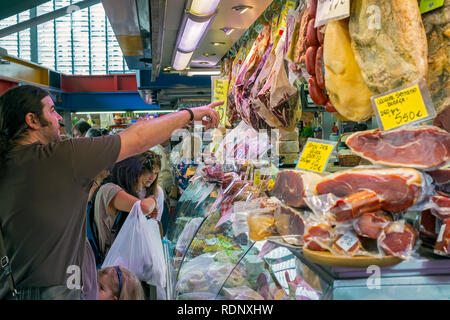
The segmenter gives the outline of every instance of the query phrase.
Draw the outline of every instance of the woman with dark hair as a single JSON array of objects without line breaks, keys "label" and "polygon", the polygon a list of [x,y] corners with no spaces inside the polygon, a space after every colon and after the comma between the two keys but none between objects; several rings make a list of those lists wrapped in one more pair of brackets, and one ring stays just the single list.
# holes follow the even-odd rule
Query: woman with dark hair
[{"label": "woman with dark hair", "polygon": [[87,132],[91,127],[91,125],[87,122],[83,120],[84,121],[80,121],[75,124],[72,131],[74,137],[76,138],[85,137]]},{"label": "woman with dark hair", "polygon": [[[109,181],[100,187],[96,195],[94,205],[94,219],[98,234],[98,244],[100,252],[105,258],[109,250],[128,214],[131,210],[135,202],[139,200],[139,193],[146,188],[145,183],[149,180],[153,168],[151,162],[143,154],[131,157],[119,162],[114,166],[108,179]],[[144,213],[154,218],[157,218],[157,205],[154,195],[147,196],[141,200],[141,208]]]}]

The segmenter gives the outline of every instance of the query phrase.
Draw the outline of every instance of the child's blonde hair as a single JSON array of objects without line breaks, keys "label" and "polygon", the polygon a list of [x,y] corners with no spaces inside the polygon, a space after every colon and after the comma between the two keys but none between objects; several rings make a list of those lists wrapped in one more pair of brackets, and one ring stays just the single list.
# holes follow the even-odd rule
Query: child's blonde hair
[{"label": "child's blonde hair", "polygon": [[[122,291],[121,289],[119,300],[145,300],[144,292],[141,284],[139,279],[131,272],[127,269],[122,267],[117,267],[121,270],[122,286]],[[113,287],[112,289],[115,296],[119,296],[119,278],[115,277],[113,280]],[[110,269],[116,269],[116,267],[108,267],[98,270],[99,275],[104,274],[108,274]]]}]

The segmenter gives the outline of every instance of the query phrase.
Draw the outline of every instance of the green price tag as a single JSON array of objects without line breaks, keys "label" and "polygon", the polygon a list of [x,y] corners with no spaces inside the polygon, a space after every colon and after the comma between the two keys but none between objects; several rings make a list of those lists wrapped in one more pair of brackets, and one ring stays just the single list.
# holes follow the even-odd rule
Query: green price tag
[{"label": "green price tag", "polygon": [[443,6],[444,2],[444,0],[420,0],[420,13],[422,14],[438,8]]}]

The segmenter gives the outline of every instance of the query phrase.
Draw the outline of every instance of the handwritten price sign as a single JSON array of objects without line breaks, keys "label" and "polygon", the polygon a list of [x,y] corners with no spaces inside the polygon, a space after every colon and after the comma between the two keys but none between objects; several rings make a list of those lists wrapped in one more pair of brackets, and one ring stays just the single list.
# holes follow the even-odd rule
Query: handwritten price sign
[{"label": "handwritten price sign", "polygon": [[378,96],[372,97],[372,103],[377,115],[377,119],[380,127],[384,130],[388,130],[414,123],[423,121],[435,117],[435,113],[434,108],[427,108],[423,95],[429,96],[426,86],[422,87],[417,84],[415,84],[409,87]]},{"label": "handwritten price sign", "polygon": [[323,25],[331,21],[343,19],[350,16],[350,0],[318,0],[315,23],[314,27],[318,27]]},{"label": "handwritten price sign", "polygon": [[216,77],[212,77],[213,93],[213,102],[222,100],[225,101],[223,105],[216,107],[217,112],[219,113],[220,119],[220,125],[225,127],[226,117],[227,96],[228,94],[228,80],[223,79]]},{"label": "handwritten price sign", "polygon": [[297,169],[312,171],[322,173],[325,169],[332,152],[336,146],[336,142],[316,139],[311,139],[310,137],[304,147],[297,164]]}]

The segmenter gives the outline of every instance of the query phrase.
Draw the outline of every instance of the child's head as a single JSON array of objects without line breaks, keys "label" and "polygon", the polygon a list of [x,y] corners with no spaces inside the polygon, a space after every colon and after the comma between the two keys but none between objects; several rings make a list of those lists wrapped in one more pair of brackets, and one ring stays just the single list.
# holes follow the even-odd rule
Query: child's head
[{"label": "child's head", "polygon": [[103,268],[98,271],[98,300],[144,300],[144,293],[140,282],[135,275],[128,270],[122,267],[117,266],[115,267],[109,267]]}]

